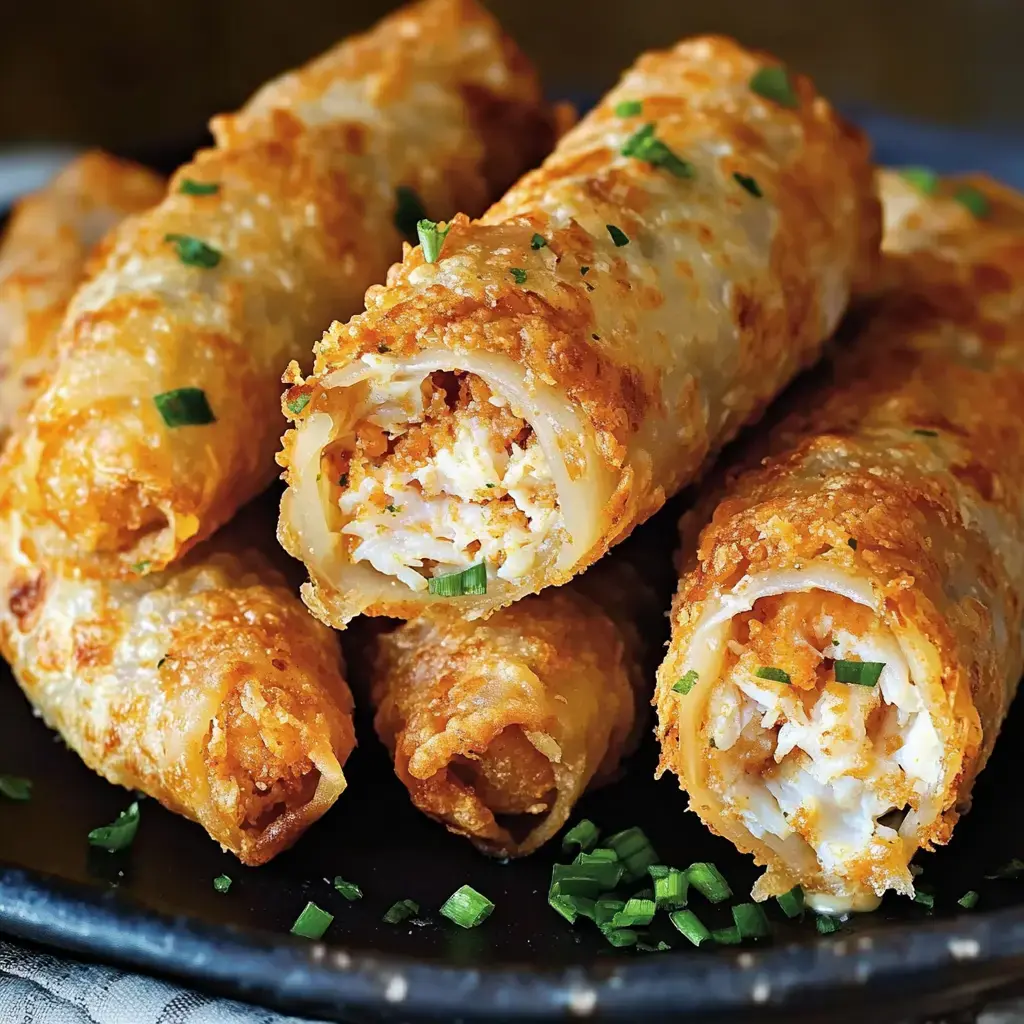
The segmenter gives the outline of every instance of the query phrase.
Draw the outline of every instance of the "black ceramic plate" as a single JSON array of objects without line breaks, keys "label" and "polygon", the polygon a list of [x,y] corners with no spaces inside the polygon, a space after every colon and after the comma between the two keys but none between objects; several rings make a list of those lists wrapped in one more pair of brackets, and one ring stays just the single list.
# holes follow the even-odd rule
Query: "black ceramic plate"
[{"label": "black ceramic plate", "polygon": [[[537,1020],[593,1015],[603,1020],[672,1019],[816,1019],[823,1010],[836,1021],[907,1019],[969,1006],[1024,979],[1024,881],[984,881],[986,871],[1024,852],[1018,765],[1024,710],[1018,705],[977,788],[974,811],[961,822],[952,846],[919,859],[935,895],[934,911],[897,898],[829,938],[819,938],[810,922],[791,924],[772,906],[775,939],[749,948],[696,952],[669,927],[654,934],[675,948],[661,953],[613,950],[587,922],[571,928],[545,904],[556,844],[525,861],[500,865],[413,811],[364,713],[358,724],[362,744],[345,768],[350,787],[334,809],[291,850],[263,869],[245,869],[219,850],[199,828],[144,800],[138,837],[129,852],[113,855],[88,847],[87,831],[112,820],[130,797],[94,776],[37,720],[4,669],[0,685],[0,771],[29,776],[35,783],[31,803],[0,802],[0,928],[25,939],[183,979],[193,985],[331,1020]],[[624,779],[584,799],[578,811],[610,831],[640,824],[667,864],[713,859],[742,894],[757,875],[750,863],[703,829],[672,779],[653,782],[654,750],[650,743],[635,755]],[[497,904],[492,917],[477,930],[463,931],[438,915],[437,907],[467,881]],[[309,899],[336,915],[324,945],[293,939],[288,928]],[[380,920],[393,901],[407,896],[423,906],[422,921],[394,926]],[[365,898],[349,904],[327,882],[338,874],[361,885]],[[981,892],[978,909],[964,914],[955,901],[969,888]],[[916,161],[920,154],[908,148],[881,153],[889,161]],[[224,872],[235,880],[228,894],[215,893],[211,880]],[[699,908],[711,925],[725,924],[728,910]],[[668,514],[644,528],[672,534]]]}]

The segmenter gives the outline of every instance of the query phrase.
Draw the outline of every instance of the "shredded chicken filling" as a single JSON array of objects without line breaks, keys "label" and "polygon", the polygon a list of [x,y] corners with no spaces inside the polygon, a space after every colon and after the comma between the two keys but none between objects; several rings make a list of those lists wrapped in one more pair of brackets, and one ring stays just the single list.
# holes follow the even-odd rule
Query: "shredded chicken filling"
[{"label": "shredded chicken filling", "polygon": [[[797,838],[813,851],[822,874],[847,880],[850,887],[868,885],[879,895],[888,887],[911,892],[908,855],[900,830],[911,832],[918,819],[916,811],[933,796],[942,779],[942,746],[926,705],[895,639],[870,610],[836,594],[815,590],[758,599],[751,611],[734,617],[724,669],[711,694],[706,719],[710,785],[753,834],[779,850]],[[884,663],[874,686],[837,682],[836,661]],[[789,682],[764,677],[785,673]]]}]

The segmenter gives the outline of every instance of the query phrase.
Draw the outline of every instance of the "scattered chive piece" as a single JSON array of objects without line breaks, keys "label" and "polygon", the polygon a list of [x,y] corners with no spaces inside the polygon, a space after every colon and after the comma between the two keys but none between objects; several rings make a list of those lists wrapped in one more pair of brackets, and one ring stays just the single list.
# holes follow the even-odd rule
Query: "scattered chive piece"
[{"label": "scattered chive piece", "polygon": [[131,569],[138,574],[142,575],[146,573],[150,567],[151,563],[150,560],[140,560],[140,561],[131,565]]},{"label": "scattered chive piece", "polygon": [[548,904],[571,924],[575,923],[579,911],[576,897],[559,896],[548,893]]},{"label": "scattered chive piece", "polygon": [[604,843],[605,847],[615,852],[623,869],[623,881],[636,881],[645,876],[649,865],[659,863],[659,858],[645,834],[638,828],[634,827],[615,834]]},{"label": "scattered chive piece", "polygon": [[698,862],[690,865],[687,870],[688,882],[711,902],[716,904],[732,897],[732,890],[725,878],[713,863],[705,862]]},{"label": "scattered chive piece", "polygon": [[688,694],[698,681],[698,675],[695,670],[691,669],[684,674],[682,678],[675,683],[672,688],[674,692],[684,695]]},{"label": "scattered chive piece", "polygon": [[462,571],[431,578],[428,581],[428,593],[443,597],[455,597],[467,595],[481,595],[487,593],[487,583],[486,566],[483,561]]},{"label": "scattered chive piece", "polygon": [[771,931],[768,919],[762,907],[755,903],[744,903],[732,907],[731,911],[735,925],[742,937],[754,939],[764,938],[770,936]]},{"label": "scattered chive piece", "polygon": [[711,939],[711,933],[707,928],[691,910],[679,910],[670,914],[669,918],[676,929],[694,945],[699,947],[702,943]]},{"label": "scattered chive piece", "polygon": [[580,896],[592,899],[616,887],[621,879],[622,867],[617,861],[596,859],[569,865],[560,864],[553,865],[550,893],[559,896]]},{"label": "scattered chive piece", "polygon": [[217,266],[221,260],[222,254],[215,248],[195,237],[181,234],[169,233],[164,236],[164,240],[174,245],[179,259],[183,264],[204,269],[211,269]]},{"label": "scattered chive piece", "polygon": [[417,239],[417,226],[419,221],[427,219],[423,204],[415,190],[407,186],[398,186],[395,191],[395,202],[394,223],[399,232],[409,241],[413,244]]},{"label": "scattered chive piece", "polygon": [[342,473],[338,480],[338,485],[341,487],[348,487],[348,473]]},{"label": "scattered chive piece", "polygon": [[29,801],[31,796],[32,781],[26,778],[9,775],[0,775],[0,794],[11,800],[18,801]]},{"label": "scattered chive piece", "polygon": [[876,685],[886,663],[837,660],[834,663],[835,678],[837,682],[872,687]]},{"label": "scattered chive piece", "polygon": [[856,551],[858,546],[858,541],[854,538],[849,538],[847,542],[848,546],[853,550]]},{"label": "scattered chive piece", "polygon": [[583,852],[591,850],[598,840],[600,833],[597,827],[588,819],[583,819],[567,832],[563,838],[562,845],[563,851],[570,852],[573,845]]},{"label": "scattered chive piece", "polygon": [[159,670],[167,662],[167,656],[160,658],[156,666]]},{"label": "scattered chive piece", "polygon": [[667,877],[671,871],[676,870],[662,864],[652,864],[648,866],[648,873],[651,878],[655,880]]},{"label": "scattered chive piece", "polygon": [[625,904],[625,906],[614,915],[610,923],[612,928],[627,928],[637,926],[646,926],[653,920],[656,910],[655,902],[650,899],[644,899],[630,898]]},{"label": "scattered chive piece", "polygon": [[182,194],[197,196],[203,196],[212,195],[218,193],[220,189],[219,183],[213,183],[201,182],[187,178],[182,181],[178,191]]},{"label": "scattered chive piece", "polygon": [[615,110],[616,116],[623,118],[633,117],[639,115],[642,111],[643,106],[642,101],[636,100],[625,100],[616,105]]},{"label": "scattered chive piece", "polygon": [[384,915],[382,919],[384,923],[393,924],[398,924],[419,913],[420,908],[417,902],[407,899],[403,899],[394,903]]},{"label": "scattered chive piece", "polygon": [[324,910],[312,902],[308,902],[303,910],[298,916],[291,929],[291,934],[307,939],[316,940],[321,938],[334,919],[332,914]]},{"label": "scattered chive piece", "polygon": [[380,354],[385,354],[390,352],[390,348],[386,344],[380,343],[377,347],[377,352]]},{"label": "scattered chive piece", "polygon": [[734,172],[733,177],[736,182],[749,193],[756,198],[763,198],[763,193],[757,181],[752,177],[738,172]]},{"label": "scattered chive piece", "polygon": [[731,927],[713,930],[711,933],[711,937],[716,944],[733,945],[741,943],[743,937],[738,929],[735,925]]},{"label": "scattered chive piece", "polygon": [[102,848],[111,853],[120,851],[130,846],[135,837],[138,828],[140,816],[138,802],[133,802],[127,809],[121,812],[112,824],[96,828],[88,833],[88,844]]},{"label": "scattered chive piece", "polygon": [[417,221],[416,228],[417,236],[420,243],[425,261],[432,264],[437,261],[445,240],[451,228],[450,224],[442,230],[438,226],[438,222],[423,218]]},{"label": "scattered chive piece", "polygon": [[527,271],[522,268],[512,268],[510,272],[513,278],[518,285],[522,285],[526,283],[527,277]]},{"label": "scattered chive piece", "polygon": [[232,879],[228,876],[223,874],[214,878],[212,884],[216,892],[223,894],[228,892],[232,884]]},{"label": "scattered chive piece", "polygon": [[194,425],[205,425],[215,422],[216,418],[213,413],[203,390],[195,387],[185,387],[154,395],[153,400],[166,426],[172,428]]},{"label": "scattered chive piece", "polygon": [[749,84],[751,90],[762,97],[773,101],[784,107],[796,110],[800,105],[787,69],[781,65],[761,67],[751,78]]},{"label": "scattered chive piece", "polygon": [[977,905],[979,898],[978,892],[974,890],[969,890],[956,901],[963,908],[967,910],[971,910]]},{"label": "scattered chive piece", "polygon": [[1009,879],[1018,877],[1024,873],[1024,861],[1018,858],[1014,858],[997,868],[991,873],[984,875],[984,878],[988,880]]},{"label": "scattered chive piece", "polygon": [[468,885],[464,885],[447,899],[440,909],[440,913],[456,924],[463,928],[469,929],[477,926],[487,919],[494,910],[494,904],[484,896]]},{"label": "scattered chive piece", "polygon": [[647,887],[634,893],[630,898],[636,900],[654,900],[654,891],[652,887]]},{"label": "scattered chive piece", "polygon": [[333,879],[333,887],[337,891],[348,901],[353,901],[362,898],[363,894],[361,889],[357,884],[346,881],[338,875]]},{"label": "scattered chive piece", "polygon": [[311,395],[308,393],[303,393],[294,399],[290,399],[285,403],[290,412],[297,415],[305,409],[311,400]]},{"label": "scattered chive piece", "polygon": [[685,907],[687,903],[687,894],[689,886],[689,881],[685,873],[677,869],[670,869],[665,877],[654,877],[654,895],[656,906],[660,909],[676,909]]},{"label": "scattered chive piece", "polygon": [[385,510],[392,514],[396,514],[399,510],[399,506],[395,506],[394,504],[390,504],[385,506]]},{"label": "scattered chive piece", "polygon": [[932,195],[937,191],[940,180],[938,174],[928,168],[922,167],[908,167],[900,170],[900,175],[920,192],[926,195]]},{"label": "scattered chive piece", "polygon": [[991,213],[991,206],[986,196],[980,191],[970,186],[962,186],[955,192],[953,199],[968,209],[977,219],[983,219]]},{"label": "scattered chive piece", "polygon": [[640,128],[625,142],[620,150],[622,156],[631,157],[646,163],[653,167],[667,170],[676,177],[682,179],[692,179],[695,174],[694,165],[682,159],[663,142],[655,136],[656,127],[654,123],[647,123]]},{"label": "scattered chive piece", "polygon": [[801,886],[797,885],[792,889],[776,897],[776,900],[780,907],[787,917],[794,918],[803,915],[805,909],[804,894]]},{"label": "scattered chive piece", "polygon": [[585,276],[590,270],[590,266],[581,266],[580,271],[581,276]]},{"label": "scattered chive piece", "polygon": [[755,675],[760,678],[787,684],[791,684],[791,679],[788,673],[781,669],[771,666],[762,666],[755,671]]},{"label": "scattered chive piece", "polygon": [[836,918],[828,915],[816,915],[815,922],[816,928],[820,935],[831,934],[836,932],[839,928],[839,924]]},{"label": "scattered chive piece", "polygon": [[548,246],[548,242],[544,237],[538,233],[535,233],[531,239],[531,249],[535,251]]},{"label": "scattered chive piece", "polygon": [[628,245],[630,240],[626,234],[618,227],[609,223],[606,227],[612,240],[616,247],[622,247]]},{"label": "scattered chive piece", "polygon": [[638,940],[636,932],[628,928],[620,928],[606,927],[601,929],[604,936],[611,945],[618,948],[625,947],[636,944]]},{"label": "scattered chive piece", "polygon": [[662,940],[658,942],[657,946],[652,946],[646,943],[641,942],[637,942],[636,949],[643,952],[654,952],[669,951],[672,947],[667,943]]},{"label": "scattered chive piece", "polygon": [[913,901],[929,910],[934,908],[934,894],[918,889],[914,893]]},{"label": "scattered chive piece", "polygon": [[928,437],[938,437],[939,435],[937,431],[929,429],[915,428],[912,432],[917,435]]}]

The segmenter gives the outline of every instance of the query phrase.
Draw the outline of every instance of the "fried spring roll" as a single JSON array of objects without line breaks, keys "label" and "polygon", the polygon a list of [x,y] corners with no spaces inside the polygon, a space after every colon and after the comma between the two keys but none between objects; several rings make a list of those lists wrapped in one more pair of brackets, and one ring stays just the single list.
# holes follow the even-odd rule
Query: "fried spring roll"
[{"label": "fried spring roll", "polygon": [[990,753],[1024,667],[1024,448],[1024,198],[985,180],[943,184],[931,199],[891,172],[880,179],[886,218],[886,286],[850,347],[840,352],[831,370],[832,384],[797,392],[798,409],[780,422],[758,446],[693,544],[700,517],[684,527],[685,568],[673,609],[671,647],[658,675],[657,699],[663,770],[675,771],[704,822],[767,868],[753,891],[759,900],[800,883],[820,911],[871,909],[886,890],[914,893],[910,861],[916,850],[947,842]]},{"label": "fried spring roll", "polygon": [[63,325],[61,342],[68,352],[3,468],[3,486],[18,489],[20,513],[35,533],[47,529],[47,550],[78,559],[83,572],[124,577],[162,568],[215,529],[273,480],[281,430],[280,377],[290,359],[308,361],[311,343],[333,316],[351,314],[401,250],[400,225],[414,234],[420,203],[434,217],[467,207],[481,209],[550,145],[548,116],[532,69],[489,15],[469,0],[423,0],[260,90],[238,114],[213,118],[214,145],[176,173],[165,201],[121,229],[93,279],[75,295]]},{"label": "fried spring roll", "polygon": [[[711,455],[820,351],[877,250],[877,214],[865,141],[839,118],[806,78],[790,77],[771,60],[721,38],[701,38],[643,57],[599,106],[563,139],[541,169],[528,175],[477,223],[456,217],[435,262],[414,248],[367,297],[367,312],[330,329],[318,346],[314,375],[288,392],[296,425],[285,437],[286,491],[279,534],[287,550],[307,563],[312,582],[303,595],[316,615],[340,628],[359,612],[412,618],[451,596],[431,581],[485,563],[486,591],[475,585],[459,603],[459,612],[474,619],[584,570],[695,476]],[[762,95],[764,74],[786,82],[785,102]]]},{"label": "fried spring roll", "polygon": [[13,211],[0,248],[0,447],[14,425],[24,418],[55,362],[49,348],[55,343],[56,331],[69,300],[85,274],[87,260],[103,236],[123,218],[158,203],[166,188],[159,176],[139,166],[97,151],[84,154],[67,165],[44,189],[19,201]]}]

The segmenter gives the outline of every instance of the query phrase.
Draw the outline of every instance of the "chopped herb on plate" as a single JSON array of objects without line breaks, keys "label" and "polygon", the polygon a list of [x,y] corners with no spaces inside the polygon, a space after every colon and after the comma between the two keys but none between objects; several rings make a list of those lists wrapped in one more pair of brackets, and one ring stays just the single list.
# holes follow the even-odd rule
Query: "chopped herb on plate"
[{"label": "chopped herb on plate", "polygon": [[461,927],[467,929],[476,927],[489,917],[495,908],[493,903],[469,885],[463,885],[447,899],[440,909],[440,913]]},{"label": "chopped herb on plate", "polygon": [[313,940],[319,940],[324,934],[333,921],[334,916],[310,901],[299,915],[291,929],[291,934]]},{"label": "chopped herb on plate", "polygon": [[207,243],[195,237],[183,234],[169,233],[164,236],[164,240],[174,245],[179,259],[184,265],[205,269],[212,269],[220,263],[222,256],[221,252]]},{"label": "chopped herb on plate", "polygon": [[206,425],[215,422],[216,418],[202,389],[194,387],[185,387],[154,395],[153,400],[166,426],[173,429],[185,426]]},{"label": "chopped herb on plate", "polygon": [[462,571],[429,578],[428,583],[428,593],[442,597],[454,597],[470,595],[481,595],[487,593],[487,584],[486,565],[483,561]]},{"label": "chopped herb on plate", "polygon": [[121,812],[112,824],[96,828],[89,832],[88,837],[89,844],[106,850],[111,853],[123,850],[131,845],[137,832],[140,818],[139,803],[134,801],[127,809]]}]

